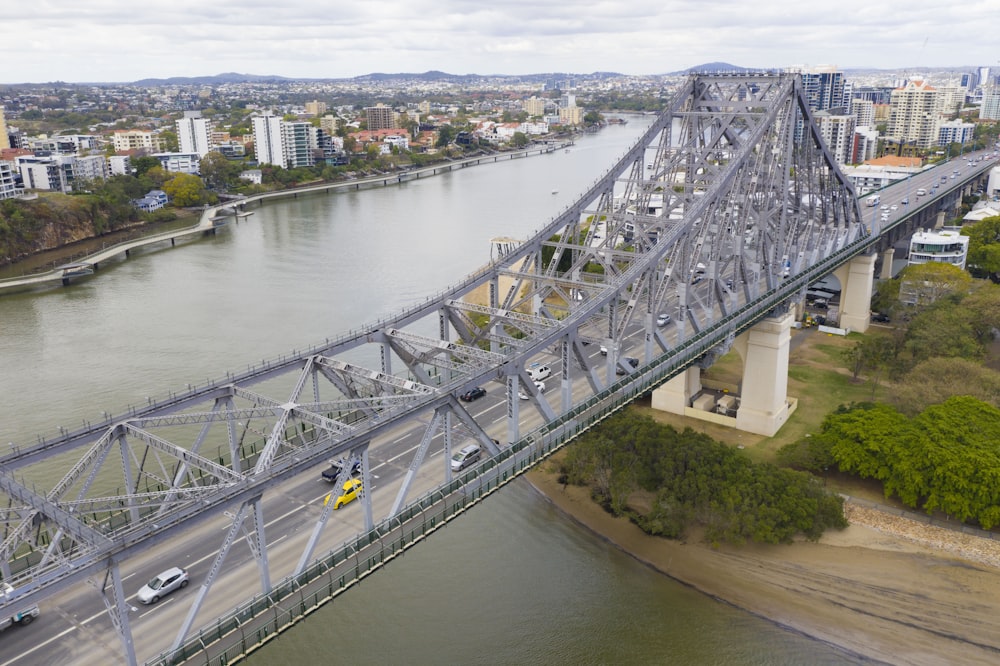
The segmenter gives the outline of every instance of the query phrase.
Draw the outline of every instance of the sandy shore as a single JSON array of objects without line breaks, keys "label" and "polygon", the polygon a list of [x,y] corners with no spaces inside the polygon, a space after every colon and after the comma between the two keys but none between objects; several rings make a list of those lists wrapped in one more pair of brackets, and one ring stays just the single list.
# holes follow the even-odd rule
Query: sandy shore
[{"label": "sandy shore", "polygon": [[730,604],[863,657],[892,664],[1000,664],[1000,544],[849,504],[846,511],[852,526],[840,532],[831,532],[816,543],[804,541],[785,546],[710,547],[693,536],[683,543],[647,536],[626,520],[614,518],[589,499],[586,488],[560,486],[549,462],[527,475],[533,485],[572,518],[630,554],[667,575]]}]

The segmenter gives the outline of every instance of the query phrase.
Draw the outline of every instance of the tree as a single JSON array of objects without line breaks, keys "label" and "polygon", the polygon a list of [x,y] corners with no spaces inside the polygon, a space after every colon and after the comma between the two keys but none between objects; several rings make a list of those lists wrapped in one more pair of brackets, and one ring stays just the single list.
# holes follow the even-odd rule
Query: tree
[{"label": "tree", "polygon": [[892,404],[901,412],[910,416],[914,416],[933,404],[938,403],[952,396],[963,395],[971,396],[1000,409],[1000,372],[985,366],[976,361],[958,358],[935,357],[919,363],[897,381],[889,397]]},{"label": "tree", "polygon": [[231,161],[217,151],[210,151],[200,160],[200,174],[202,178],[209,187],[219,190],[227,190],[239,184],[239,176],[243,168],[241,163]]},{"label": "tree", "polygon": [[967,265],[970,271],[976,276],[989,278],[993,283],[1000,283],[1000,215],[986,218],[974,224],[963,226],[961,231],[962,235],[969,237],[969,245]]},{"label": "tree", "polygon": [[435,142],[435,147],[440,148],[446,147],[451,144],[457,132],[454,126],[448,124],[444,124],[437,129],[438,135],[437,139]]},{"label": "tree", "polygon": [[527,146],[530,142],[530,138],[524,133],[519,131],[515,131],[512,138],[512,143],[514,147],[521,148]]},{"label": "tree", "polygon": [[175,206],[182,207],[199,205],[208,201],[208,196],[201,178],[192,174],[176,173],[163,183],[162,189],[166,192]]}]

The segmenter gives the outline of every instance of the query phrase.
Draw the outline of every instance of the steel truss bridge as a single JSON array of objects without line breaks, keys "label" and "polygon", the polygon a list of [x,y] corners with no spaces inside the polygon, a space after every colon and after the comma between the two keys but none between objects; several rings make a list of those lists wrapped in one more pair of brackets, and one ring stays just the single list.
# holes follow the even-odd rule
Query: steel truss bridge
[{"label": "steel truss bridge", "polygon": [[[271,592],[273,580],[299,574],[316,558],[326,536],[334,501],[317,510],[291,569],[276,571],[269,561],[275,548],[264,533],[265,503],[283,485],[335,458],[345,461],[335,489],[348,479],[349,462],[360,462],[361,500],[340,511],[355,511],[362,532],[404,513],[419,492],[477,478],[477,467],[452,476],[451,453],[473,440],[484,448],[483,469],[542,437],[565,440],[618,407],[623,397],[646,393],[694,362],[706,365],[729,348],[737,334],[804,295],[807,284],[875,244],[879,230],[865,226],[855,193],[821,140],[797,75],[692,75],[638,142],[575,202],[538,232],[459,284],[392,318],[324,343],[90,425],[14,449],[0,460],[1,574],[16,590],[2,607],[34,602],[88,580],[103,600],[129,664],[137,661],[121,567],[141,553],[183,542],[190,530],[207,520],[226,520],[206,575],[191,578],[198,592],[181,596],[187,610],[169,650],[185,642],[207,597],[222,594],[235,602],[255,592]],[[258,572],[237,592],[219,584],[226,558],[238,540],[250,547]],[[406,472],[374,480],[372,466],[406,435],[415,445],[402,461]],[[485,405],[494,405],[502,418],[486,424],[473,411]],[[543,390],[531,377],[539,362],[553,370]],[[466,403],[459,397],[477,385],[491,389],[484,399]],[[60,460],[63,473],[54,479],[38,467]],[[660,313],[673,317],[669,326],[656,325]]]}]

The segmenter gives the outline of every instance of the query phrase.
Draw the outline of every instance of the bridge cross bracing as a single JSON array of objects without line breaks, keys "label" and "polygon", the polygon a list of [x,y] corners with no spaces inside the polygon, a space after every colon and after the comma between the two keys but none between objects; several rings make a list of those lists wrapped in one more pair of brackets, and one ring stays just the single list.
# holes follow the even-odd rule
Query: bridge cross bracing
[{"label": "bridge cross bracing", "polygon": [[[327,528],[332,508],[322,508],[292,570],[274,570],[262,523],[271,497],[285,484],[331,459],[342,462],[334,490],[348,480],[354,462],[360,469],[363,530],[400,512],[417,492],[452,481],[451,452],[474,440],[490,458],[564,419],[582,404],[613,400],[622,391],[651,390],[688,366],[726,350],[736,334],[802,296],[808,283],[872,244],[873,230],[863,224],[853,190],[819,137],[797,75],[763,73],[756,75],[692,75],[635,145],[574,202],[539,231],[449,289],[387,320],[201,387],[154,402],[80,430],[16,448],[0,460],[3,530],[0,567],[17,592],[5,604],[36,601],[87,579],[96,584],[120,634],[126,662],[137,661],[119,569],[129,558],[178,540],[197,526],[220,518],[229,527],[178,629],[173,648],[184,642],[242,532],[257,564],[261,592],[269,592],[272,578],[300,573],[316,549],[345,539]],[[417,443],[401,474],[375,479],[371,468],[407,436]],[[461,396],[476,385],[493,389],[484,400],[502,403],[501,423],[485,422]],[[55,460],[65,462],[63,477],[52,480],[37,470]],[[544,390],[532,380],[538,364],[552,368]],[[656,324],[661,313],[672,317],[669,327]]]}]

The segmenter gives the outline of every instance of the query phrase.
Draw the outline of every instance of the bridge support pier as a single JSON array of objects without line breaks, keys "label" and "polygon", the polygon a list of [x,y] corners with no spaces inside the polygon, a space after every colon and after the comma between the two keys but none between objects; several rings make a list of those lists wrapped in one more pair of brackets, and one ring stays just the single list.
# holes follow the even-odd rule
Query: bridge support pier
[{"label": "bridge support pier", "polygon": [[841,294],[839,323],[841,328],[863,333],[867,330],[870,320],[870,307],[872,294],[875,260],[875,254],[857,256],[835,270],[834,274],[840,282],[842,289]]},{"label": "bridge support pier", "polygon": [[936,217],[934,226],[934,230],[938,230],[944,227],[946,215],[944,210],[938,212]]},{"label": "bridge support pier", "polygon": [[693,407],[693,402],[702,392],[701,369],[696,365],[689,367],[652,393],[651,406],[655,409],[710,421],[745,431],[768,436],[774,435],[787,420],[794,408],[794,402],[788,399],[787,388],[790,330],[796,316],[789,312],[778,317],[765,319],[737,337],[733,344],[743,361],[743,373],[739,388],[740,406],[734,418]]},{"label": "bridge support pier", "polygon": [[792,312],[780,316],[763,320],[735,339],[734,346],[743,360],[743,377],[740,391],[741,401],[736,416],[736,427],[741,430],[769,436],[774,435],[787,420],[791,412],[787,395],[790,331],[794,318]]},{"label": "bridge support pier", "polygon": [[892,265],[894,257],[894,248],[891,247],[882,253],[882,260],[881,269],[879,277],[883,280],[887,280],[892,279]]}]

